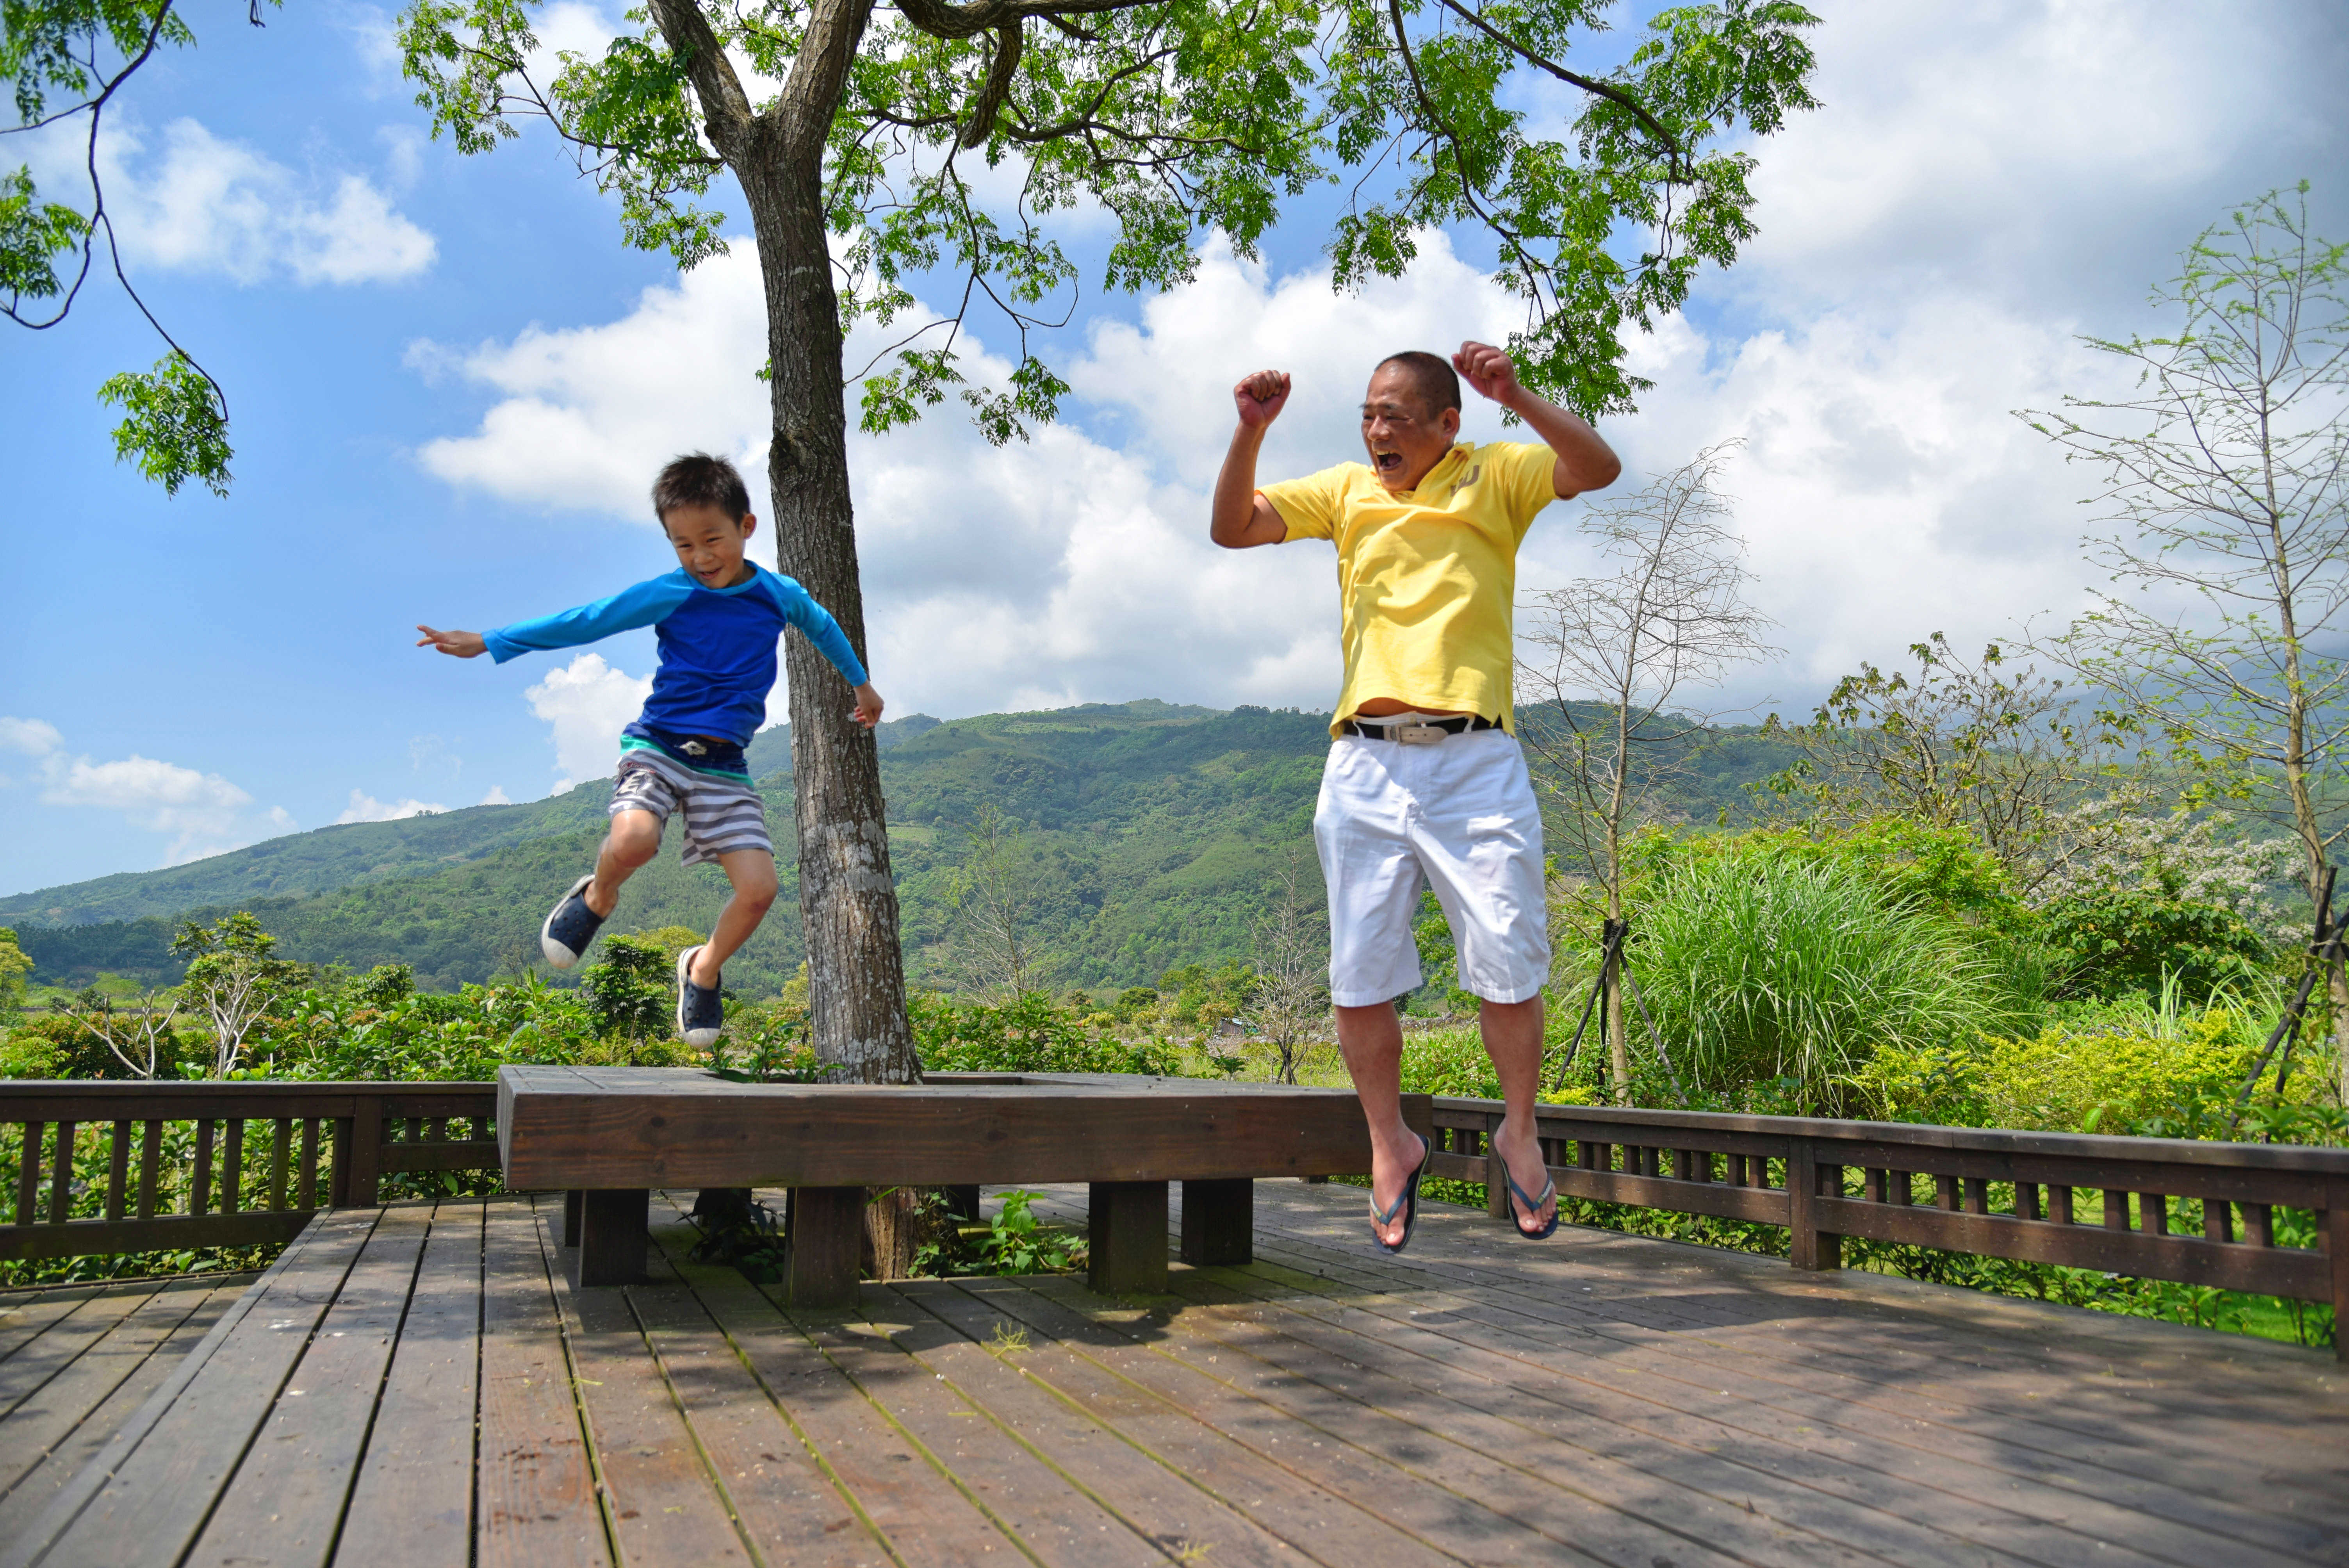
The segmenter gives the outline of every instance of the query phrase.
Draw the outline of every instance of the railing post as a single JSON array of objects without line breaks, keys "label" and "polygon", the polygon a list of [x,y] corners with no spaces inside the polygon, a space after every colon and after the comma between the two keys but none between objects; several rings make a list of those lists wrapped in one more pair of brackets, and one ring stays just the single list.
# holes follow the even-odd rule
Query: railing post
[{"label": "railing post", "polygon": [[1486,1113],[1485,1134],[1487,1170],[1486,1180],[1488,1217],[1497,1221],[1513,1221],[1508,1191],[1508,1172],[1496,1146],[1496,1135],[1502,1122],[1501,1116]]},{"label": "railing post", "polygon": [[2349,1365],[2349,1177],[2335,1176],[2328,1183],[2328,1206],[2321,1236],[2329,1256],[2336,1360]]},{"label": "railing post", "polygon": [[1807,1137],[1791,1138],[1786,1161],[1790,1238],[1789,1264],[1795,1269],[1816,1271],[1840,1269],[1840,1235],[1819,1231],[1816,1200],[1821,1195],[1820,1185],[1824,1171],[1841,1171],[1839,1166],[1822,1166],[1816,1161],[1815,1146]]},{"label": "railing post", "polygon": [[346,1187],[346,1196],[338,1201],[353,1207],[372,1207],[379,1205],[378,1187],[383,1129],[381,1099],[364,1093],[356,1099],[351,1120],[347,1185],[342,1159],[338,1156],[336,1174],[337,1185]]}]

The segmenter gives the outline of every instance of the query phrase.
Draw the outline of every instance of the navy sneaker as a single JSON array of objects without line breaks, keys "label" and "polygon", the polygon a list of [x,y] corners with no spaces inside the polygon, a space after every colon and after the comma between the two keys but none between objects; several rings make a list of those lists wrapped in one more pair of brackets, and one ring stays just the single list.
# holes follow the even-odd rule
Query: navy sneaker
[{"label": "navy sneaker", "polygon": [[579,961],[599,930],[605,917],[597,914],[590,908],[584,894],[595,879],[592,873],[579,878],[558,902],[543,925],[541,942],[544,956],[554,968],[568,969]]},{"label": "navy sneaker", "polygon": [[677,963],[678,1001],[678,1028],[680,1037],[689,1045],[699,1047],[712,1047],[719,1040],[724,1019],[719,989],[701,986],[690,978],[689,966],[701,947],[697,945],[679,954]]}]

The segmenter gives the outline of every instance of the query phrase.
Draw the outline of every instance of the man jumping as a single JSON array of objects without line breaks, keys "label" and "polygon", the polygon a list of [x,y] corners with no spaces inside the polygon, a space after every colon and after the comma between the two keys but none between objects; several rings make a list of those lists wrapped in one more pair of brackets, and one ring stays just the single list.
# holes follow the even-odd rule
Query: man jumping
[{"label": "man jumping", "polygon": [[[1238,420],[1216,490],[1210,537],[1228,549],[1328,538],[1337,549],[1344,676],[1314,822],[1331,921],[1331,993],[1340,1047],[1365,1111],[1373,1149],[1371,1210],[1376,1244],[1396,1253],[1410,1240],[1429,1148],[1402,1120],[1400,1092],[1402,1031],[1392,1001],[1423,983],[1412,926],[1422,885],[1433,889],[1455,939],[1461,987],[1480,997],[1480,1032],[1503,1088],[1506,1111],[1494,1143],[1507,1170],[1513,1218],[1521,1235],[1538,1240],[1556,1231],[1557,1202],[1537,1142],[1533,1114],[1544,1041],[1543,986],[1549,970],[1540,812],[1514,731],[1512,695],[1515,555],[1534,518],[1551,501],[1611,484],[1621,464],[1587,422],[1522,387],[1505,352],[1470,341],[1450,361],[1419,350],[1392,355],[1376,366],[1360,412],[1368,463],[1352,462],[1258,489],[1255,474],[1259,447],[1292,390],[1287,372],[1260,370],[1234,387]],[[1460,378],[1530,425],[1545,444],[1460,442]]]}]

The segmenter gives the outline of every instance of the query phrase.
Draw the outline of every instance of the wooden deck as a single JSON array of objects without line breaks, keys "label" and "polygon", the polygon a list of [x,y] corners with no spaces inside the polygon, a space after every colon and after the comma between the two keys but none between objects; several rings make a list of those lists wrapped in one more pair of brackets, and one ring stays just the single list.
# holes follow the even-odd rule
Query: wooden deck
[{"label": "wooden deck", "polygon": [[[544,1202],[399,1206],[326,1213],[250,1291],[205,1281],[0,1295],[0,1555],[9,1564],[505,1563],[1225,1564],[1609,1563],[1624,1568],[1909,1563],[2115,1568],[2349,1563],[2349,1385],[2328,1357],[2264,1343],[1857,1274],[1796,1274],[1777,1263],[1581,1230],[1522,1245],[1479,1212],[1431,1205],[1410,1253],[1384,1259],[1368,1248],[1359,1188],[1260,1182],[1255,1264],[1174,1272],[1172,1296],[1119,1302],[1063,1278],[868,1284],[855,1312],[787,1312],[732,1270],[695,1265],[674,1203],[657,1212],[654,1284],[574,1291],[564,1284]],[[1075,1213],[1080,1189],[1054,1190],[1046,1206]]]}]

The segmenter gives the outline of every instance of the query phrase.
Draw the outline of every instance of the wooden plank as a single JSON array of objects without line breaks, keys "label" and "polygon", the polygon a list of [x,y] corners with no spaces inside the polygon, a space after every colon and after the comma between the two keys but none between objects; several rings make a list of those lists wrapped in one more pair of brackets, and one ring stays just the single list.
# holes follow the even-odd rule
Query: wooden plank
[{"label": "wooden plank", "polygon": [[0,1226],[0,1258],[36,1259],[204,1247],[285,1244],[302,1233],[312,1216],[309,1211],[168,1216],[113,1221],[100,1219],[78,1220],[55,1225]]},{"label": "wooden plank", "polygon": [[217,1287],[206,1280],[150,1283],[137,1293],[123,1293],[132,1308],[109,1324],[103,1335],[14,1405],[0,1422],[0,1496],[5,1496],[56,1450],[87,1418],[214,1293]]},{"label": "wooden plank", "polygon": [[600,1472],[609,1529],[621,1560],[636,1568],[750,1562],[730,1509],[704,1463],[621,1287],[574,1287],[559,1283],[558,1295],[566,1317],[580,1399]]},{"label": "wooden plank", "polygon": [[243,1461],[228,1482],[195,1547],[194,1561],[225,1562],[264,1542],[278,1565],[330,1561],[415,1282],[430,1212],[418,1207],[386,1210],[311,1342],[289,1375]]},{"label": "wooden plank", "polygon": [[899,1281],[882,1287],[953,1330],[952,1337],[937,1339],[910,1332],[895,1336],[895,1342],[1060,1473],[1116,1511],[1131,1529],[1178,1561],[1261,1565],[1294,1564],[1298,1557],[1287,1543],[1145,1449],[1128,1440],[1098,1408],[1073,1404],[1024,1371],[1028,1352],[1010,1348],[1010,1341],[1025,1336],[1024,1325],[945,1281]]},{"label": "wooden plank", "polygon": [[0,1294],[0,1362],[33,1341],[50,1326],[78,1310],[82,1303],[110,1289],[121,1288],[98,1284],[37,1287]]},{"label": "wooden plank", "polygon": [[150,1283],[109,1287],[79,1303],[74,1312],[51,1325],[37,1339],[0,1364],[0,1417],[6,1417],[106,1336],[149,1299],[156,1287]]},{"label": "wooden plank", "polygon": [[612,1561],[550,1274],[536,1220],[528,1202],[497,1202],[486,1206],[480,1381],[480,1428],[474,1508],[480,1568],[605,1568]]},{"label": "wooden plank", "polygon": [[658,1362],[743,1531],[765,1559],[811,1568],[861,1568],[887,1562],[887,1553],[756,1378],[702,1298],[707,1293],[731,1299],[738,1309],[771,1317],[772,1310],[733,1268],[692,1264],[688,1253],[698,1237],[673,1203],[663,1202],[652,1234],[679,1283],[637,1287],[628,1293]]},{"label": "wooden plank", "polygon": [[697,1284],[697,1295],[750,1367],[770,1400],[785,1417],[852,1507],[827,1522],[844,1533],[858,1518],[874,1532],[899,1563],[1000,1566],[1009,1542],[949,1480],[919,1459],[887,1419],[803,1334],[802,1326],[841,1319],[844,1315],[791,1309],[781,1315],[771,1293],[737,1278],[733,1281],[709,1280]]},{"label": "wooden plank", "polygon": [[[825,1187],[1083,1180],[1102,1181],[1361,1172],[1369,1168],[1369,1141],[1353,1096],[1333,1089],[1114,1091],[1066,1086],[874,1087],[857,1085],[733,1085],[692,1069],[613,1070],[583,1086],[579,1075],[512,1067],[502,1069],[500,1136],[507,1181],[515,1187]],[[1405,1096],[1406,1119],[1424,1126],[1429,1115],[1425,1096]]]},{"label": "wooden plank", "polygon": [[485,1205],[478,1202],[442,1203],[434,1213],[341,1532],[347,1548],[365,1542],[366,1561],[374,1568],[470,1568],[474,1532],[471,1510],[482,1292],[482,1232]]},{"label": "wooden plank", "polygon": [[[1873,1387],[1854,1374],[1864,1365],[1841,1322],[1818,1325],[1824,1349],[1814,1368],[1788,1365],[1785,1347],[1748,1334],[1733,1349],[1595,1321],[1579,1329],[1548,1328],[1528,1310],[1563,1322],[1570,1314],[1485,1284],[1469,1296],[1400,1296],[1390,1305],[1357,1300],[1393,1320],[1418,1326],[1404,1309],[1447,1308],[1447,1334],[1491,1322],[1495,1344],[1526,1348],[1573,1332],[1592,1335],[1595,1357],[1578,1363],[1580,1376],[1623,1380],[1622,1390],[1645,1398],[1673,1387],[1698,1399],[1723,1385],[1746,1400],[1784,1408],[1804,1431],[1857,1421],[1878,1439],[1908,1444],[1930,1458],[1945,1450],[1973,1452],[1987,1439],[1996,1440],[2013,1475],[2045,1478],[2091,1496],[2129,1495],[2145,1511],[2242,1538],[2271,1539],[2286,1549],[2304,1533],[2310,1522],[2286,1470],[2254,1462],[2235,1481],[2209,1477],[2199,1499],[2182,1490],[2211,1465],[2209,1448],[2230,1446],[2226,1436],[2201,1437],[2189,1426],[2159,1419],[2155,1427],[2168,1449],[2123,1449],[2103,1434],[2147,1428],[2150,1412],[2141,1408],[2132,1422],[2116,1417],[2094,1431],[2015,1420],[2012,1409],[1975,1418],[1947,1405],[1944,1388],[1927,1380],[1920,1397],[1917,1372]],[[2040,1376],[2012,1398],[2043,1418],[2054,1400],[2038,1398],[2110,1379]],[[2273,1501],[2260,1515],[2246,1515],[2229,1501],[2250,1485]],[[1731,1255],[1717,1264],[1748,1275],[1765,1273],[1768,1264]],[[1605,1247],[1654,1253],[1656,1245],[1610,1238]],[[1586,1259],[1567,1278],[1603,1281]],[[1972,1390],[1980,1380],[1959,1374],[1951,1382]],[[1823,1373],[1832,1398],[1817,1397]],[[1320,1285],[1299,1276],[1308,1289],[1343,1288]],[[1939,1292],[1934,1295],[1962,1299],[1967,1293]],[[1767,1322],[1768,1313],[1741,1315]],[[2038,1450],[2013,1445],[2038,1440]]]},{"label": "wooden plank", "polygon": [[1120,1568],[1160,1555],[1113,1511],[1100,1505],[1014,1440],[892,1340],[918,1322],[936,1343],[957,1336],[928,1315],[912,1313],[893,1295],[875,1288],[866,1293],[856,1321],[812,1321],[806,1329],[819,1347],[935,1469],[947,1475],[1009,1541],[1050,1568]]},{"label": "wooden plank", "polygon": [[[1359,1460],[1341,1460],[1329,1437],[1212,1385],[1175,1390],[1114,1334],[1012,1280],[973,1280],[965,1288],[1050,1344],[1025,1360],[1030,1373],[1078,1406],[1093,1410],[1164,1462],[1179,1466],[1205,1488],[1298,1551],[1325,1564],[1434,1563],[1455,1560],[1438,1542],[1474,1529],[1474,1517],[1452,1498],[1383,1466],[1366,1477]],[[1479,1557],[1495,1543],[1478,1540]]]},{"label": "wooden plank", "polygon": [[[1579,1455],[1560,1454],[1515,1422],[1434,1399],[1333,1357],[1299,1366],[1254,1356],[1246,1332],[1197,1308],[1133,1319],[1112,1313],[1093,1315],[1164,1357],[1345,1439],[1480,1505],[1518,1531],[1553,1558],[1570,1549],[1612,1563],[1647,1564],[1662,1556],[1684,1567],[1754,1561],[1746,1549],[1754,1526],[1751,1513],[1678,1491],[1643,1498],[1662,1489],[1621,1489],[1582,1469]],[[1087,1305],[1067,1291],[1048,1285],[1048,1293],[1081,1312]],[[1275,1321],[1278,1307],[1246,1308],[1256,1323]],[[1833,1560],[1835,1548],[1812,1541],[1800,1549]],[[1202,1276],[1190,1274],[1179,1281],[1186,1295],[1198,1293]],[[1447,1535],[1444,1542],[1457,1549],[1464,1538]]]},{"label": "wooden plank", "polygon": [[329,1309],[377,1219],[370,1213],[319,1217],[221,1320],[151,1398],[0,1558],[0,1568],[38,1563],[112,1568],[129,1563],[181,1560],[323,1315]]},{"label": "wooden plank", "polygon": [[[1870,1291],[1937,1305],[1930,1331],[1919,1329],[1930,1360],[1948,1364],[1948,1396],[1961,1402],[1987,1387],[1982,1357],[2012,1357],[2011,1336],[1984,1337],[1974,1319],[1984,1313],[2051,1338],[2044,1314],[2054,1310],[2076,1331],[2093,1336],[2147,1336],[2189,1346],[2210,1343],[2197,1332],[2099,1315],[2083,1315],[1883,1278],[1869,1280]],[[1444,1265],[1441,1273],[1490,1302],[1512,1302],[1518,1311],[1587,1325],[1637,1343],[1651,1326],[1664,1336],[1700,1329],[1737,1335],[1736,1324],[1754,1313],[1721,1313],[1707,1305],[1718,1296],[1682,1297],[1641,1287],[1605,1307],[1619,1317],[1613,1325],[1573,1305],[1584,1297],[1544,1289],[1537,1282],[1547,1272],[1561,1284],[1582,1283],[1562,1262],[1534,1253],[1516,1271]],[[1740,1269],[1749,1280],[1769,1281],[1785,1305],[1775,1315],[1821,1310],[1824,1302],[1866,1315],[1837,1327],[1842,1342],[1820,1359],[1859,1378],[1872,1378],[1875,1395],[1899,1401],[1921,1375],[1913,1366],[1889,1370],[1873,1365],[1862,1346],[1876,1342],[1881,1322],[1897,1318],[1882,1305],[1830,1286],[1800,1286],[1765,1260],[1718,1253],[1713,1266]],[[2069,1395],[2095,1404],[2106,1414],[2094,1424],[2050,1428],[2045,1436],[2054,1449],[2128,1433],[2158,1411],[2166,1419],[2181,1420],[2209,1414],[2207,1387],[2185,1397],[2154,1395],[2150,1386],[2107,1397],[2099,1387],[2111,1384],[2114,1367],[2108,1359],[2093,1364],[2097,1377],[2054,1374]],[[2228,1450],[2275,1451],[2280,1460],[2290,1449],[2271,1423],[2232,1430]],[[1322,1261],[1317,1267],[1347,1278],[1393,1279],[1394,1273],[1368,1274],[1350,1252],[1308,1243]],[[1747,1335],[1749,1351],[1797,1382],[1810,1376],[1815,1363],[1790,1359],[1764,1338]],[[2286,1347],[2238,1340],[2227,1345],[2230,1356],[2275,1356],[2288,1362],[2298,1358]],[[2303,1430],[2312,1413],[2302,1392],[2287,1394],[2275,1408],[2297,1416]],[[1655,1244],[1615,1236],[1599,1244],[1640,1255],[1651,1255]],[[2050,1387],[2045,1367],[2023,1373],[2013,1394]],[[1427,1258],[1400,1260],[1416,1277],[1433,1279]],[[1689,1272],[1701,1268],[1695,1260],[1670,1266]],[[1951,1340],[1965,1346],[1963,1356],[1951,1353]],[[2128,1357],[2142,1357],[2146,1346],[2133,1346]]]},{"label": "wooden plank", "polygon": [[98,1405],[59,1439],[37,1465],[16,1478],[0,1500],[0,1541],[25,1540],[37,1517],[89,1463],[182,1363],[248,1286],[252,1276],[237,1275],[225,1284],[204,1283],[198,1292],[199,1305],[118,1384]]},{"label": "wooden plank", "polygon": [[[1913,1468],[1882,1464],[1883,1441],[1815,1442],[1826,1411],[1809,1408],[1773,1427],[1752,1419],[1733,1384],[1721,1395],[1578,1358],[1536,1357],[1521,1338],[1423,1329],[1386,1310],[1348,1330],[1326,1305],[1297,1312],[1282,1302],[1218,1313],[1239,1345],[1288,1370],[1348,1387],[1380,1376],[1394,1377],[1408,1392],[1380,1398],[1426,1411],[1453,1401],[1588,1446],[1609,1449],[1647,1474],[1684,1481],[1734,1512],[1739,1495],[1766,1516],[1835,1535],[1847,1550],[1874,1551],[1899,1562],[2020,1561],[2075,1565],[2130,1562],[2149,1565],[2199,1546],[2202,1560],[2280,1566],[2292,1560],[2244,1542],[2141,1518],[2074,1496],[2044,1495],[2052,1509],[2036,1514],[2016,1508],[2013,1480],[1973,1476],[1920,1451]],[[1968,1478],[1989,1482],[1970,1491]]]}]

